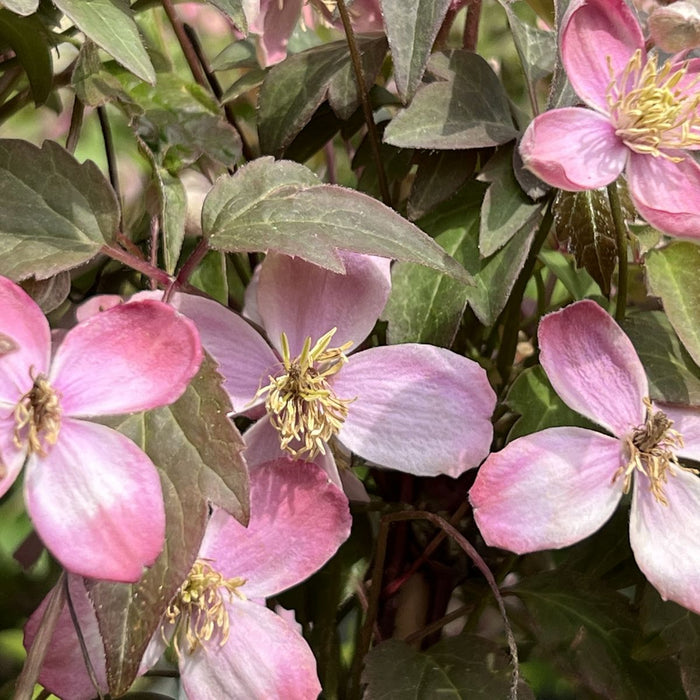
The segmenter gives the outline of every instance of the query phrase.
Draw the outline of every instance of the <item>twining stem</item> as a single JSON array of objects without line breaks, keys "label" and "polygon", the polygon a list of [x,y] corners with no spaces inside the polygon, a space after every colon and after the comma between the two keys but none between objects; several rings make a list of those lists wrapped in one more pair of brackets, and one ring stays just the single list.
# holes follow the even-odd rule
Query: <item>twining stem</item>
[{"label": "twining stem", "polygon": [[463,49],[470,51],[475,51],[477,46],[479,25],[482,6],[482,0],[471,0],[467,8],[467,15],[463,35]]},{"label": "twining stem", "polygon": [[528,281],[533,273],[540,250],[547,238],[553,222],[553,216],[552,205],[555,193],[551,192],[549,197],[543,218],[537,231],[529,252],[528,257],[514,285],[509,299],[502,316],[504,320],[503,327],[503,335],[496,362],[499,373],[505,384],[508,382],[516,352],[520,327],[521,306]]},{"label": "twining stem", "polygon": [[350,17],[344,0],[338,0],[337,5],[343,25],[347,40],[362,106],[364,118],[366,123],[371,149],[377,172],[379,188],[383,201],[387,206],[391,206],[391,198],[386,173],[383,164],[380,147],[380,142],[370,102],[360,56],[354,32],[352,28]]},{"label": "twining stem", "polygon": [[79,622],[71,597],[68,582],[68,578],[64,576],[64,586],[66,599],[72,623],[77,636],[83,659],[87,673],[99,700],[104,700],[104,696],[101,691],[99,682],[96,675]]},{"label": "twining stem", "polygon": [[385,515],[380,522],[368,608],[359,644],[357,648],[353,674],[353,687],[352,698],[359,698],[360,680],[362,661],[368,652],[371,644],[373,625],[378,613],[383,565],[386,555],[386,546],[389,527],[391,523],[409,520],[427,520],[443,530],[469,557],[485,578],[495,598],[504,623],[505,631],[513,668],[513,673],[510,694],[511,699],[517,698],[517,687],[519,680],[519,669],[517,645],[507,615],[503,599],[495,579],[489,568],[468,540],[449,523],[438,515],[427,511],[403,511]]},{"label": "twining stem", "polygon": [[13,698],[17,700],[31,700],[34,694],[34,689],[60,614],[66,599],[64,583],[66,579],[66,573],[62,572],[56,585],[50,595],[49,601],[45,609],[38,630],[16,683]]},{"label": "twining stem", "polygon": [[628,277],[627,234],[617,182],[614,181],[607,186],[607,191],[614,228],[616,233],[618,264],[618,277],[615,319],[618,323],[624,321],[627,303]]},{"label": "twining stem", "polygon": [[120,248],[105,243],[101,248],[100,252],[140,272],[161,285],[167,287],[173,283],[174,279],[163,270],[151,264],[147,261],[135,256]]}]

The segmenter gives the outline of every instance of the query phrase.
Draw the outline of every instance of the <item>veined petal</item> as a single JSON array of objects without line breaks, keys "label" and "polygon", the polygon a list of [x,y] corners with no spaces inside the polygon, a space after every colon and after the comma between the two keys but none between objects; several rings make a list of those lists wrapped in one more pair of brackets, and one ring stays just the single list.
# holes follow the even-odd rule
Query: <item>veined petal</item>
[{"label": "veined petal", "polygon": [[26,450],[17,448],[14,442],[14,437],[15,421],[11,411],[4,405],[0,405],[0,497],[4,495],[12,485],[16,479],[24,463],[26,455]]},{"label": "veined petal", "polygon": [[[294,461],[290,454],[281,449],[279,434],[273,426],[267,416],[263,416],[245,432],[243,436],[246,446],[244,454],[246,461],[250,470],[268,462],[281,459],[286,459],[290,462]],[[311,462],[324,470],[331,482],[337,486],[340,490],[344,490],[337,466],[330,447],[326,445],[326,455],[319,453]],[[290,446],[295,449],[301,446],[294,443]]]},{"label": "veined petal", "polygon": [[624,436],[630,429],[643,423],[645,415],[644,397],[648,396],[648,384],[643,367],[631,342],[611,316],[593,301],[583,300],[544,317],[540,323],[538,334],[541,363],[557,394],[573,409],[620,437]]},{"label": "veined petal", "polygon": [[87,577],[120,581],[136,581],[143,572],[143,567],[151,565],[164,545],[165,521],[162,491],[157,471],[147,455],[132,442],[114,430],[98,424],[64,418],[57,443],[51,447],[46,457],[31,456],[28,463],[25,485],[27,507],[39,535],[49,549],[68,570]]},{"label": "veined petal", "polygon": [[627,172],[629,191],[635,206],[641,215],[654,227],[670,235],[692,238],[700,238],[700,167],[691,156],[685,156],[681,151],[671,155],[685,158],[679,162],[674,162],[666,158],[631,153]]},{"label": "veined petal", "polygon": [[569,79],[576,92],[588,105],[607,112],[606,91],[613,78],[621,74],[635,51],[641,50],[643,63],[646,57],[644,36],[638,21],[624,0],[572,0],[562,22],[560,40],[562,61]]},{"label": "veined petal", "polygon": [[198,333],[193,323],[169,306],[160,302],[148,300],[119,305],[91,317],[69,331],[56,352],[50,375],[51,385],[61,394],[61,408],[65,415],[82,416],[119,414],[144,410],[168,404],[176,400],[184,391],[201,364],[202,352]]},{"label": "veined petal", "polygon": [[672,600],[695,612],[700,614],[700,547],[697,540],[697,532],[700,527],[700,479],[694,474],[676,469],[674,477],[670,475],[663,489],[669,505],[661,505],[649,490],[647,479],[635,475],[632,506],[630,517],[630,541],[638,565],[651,584],[657,589],[663,598]]},{"label": "veined petal", "polygon": [[317,697],[322,689],[317,677],[315,658],[302,636],[280,617],[264,606],[253,602],[236,599],[225,602],[231,625],[231,633],[226,642],[221,645],[214,639],[190,655],[184,654],[180,659],[181,680],[189,700],[212,700],[216,698],[244,698],[252,700],[266,700],[272,698],[283,698],[287,700],[308,700]]},{"label": "veined petal", "polygon": [[325,473],[314,464],[283,459],[257,467],[251,474],[251,516],[247,529],[222,510],[216,510],[212,516],[200,549],[200,558],[212,560],[212,565],[227,578],[242,577],[247,581],[241,591],[248,597],[268,597],[298,583],[319,569],[335,552],[349,534],[351,521],[347,499],[339,489],[330,483]]},{"label": "veined petal", "polygon": [[[75,700],[90,700],[98,695],[88,674],[76,630],[67,603],[60,612],[54,632],[43,660],[38,680],[48,690],[59,697]],[[93,606],[90,600],[82,577],[68,573],[68,583],[71,600],[95,675],[103,695],[108,693],[104,648]],[[24,647],[29,650],[39,629],[50,596],[56,589],[52,590],[27,621],[24,631]]]},{"label": "veined petal", "polygon": [[700,407],[694,406],[680,406],[662,403],[656,403],[657,407],[667,415],[673,422],[673,429],[679,432],[683,440],[683,446],[679,447],[674,450],[677,455],[700,462]]},{"label": "veined petal", "polygon": [[[202,344],[219,366],[218,372],[225,378],[222,386],[230,396],[233,408],[236,413],[241,413],[262,402],[252,400],[260,386],[267,383],[269,374],[280,367],[280,361],[264,338],[243,318],[217,302],[200,296],[180,293],[175,293],[171,299],[172,305],[195,323],[199,332]],[[141,298],[144,293],[139,293],[136,297]]]},{"label": "veined petal", "polygon": [[620,464],[620,442],[616,439],[585,429],[573,427],[555,427],[513,440],[501,451],[490,455],[480,469],[469,496],[474,509],[475,520],[487,544],[521,554],[536,551],[563,547],[576,543],[599,529],[611,516],[622,494],[622,483],[612,483],[612,479]]},{"label": "veined petal", "polygon": [[258,310],[271,343],[280,351],[281,332],[286,332],[292,357],[300,353],[307,337],[311,337],[312,344],[331,329],[338,328],[330,345],[336,348],[351,340],[355,349],[370,333],[385,305],[391,289],[389,266],[390,260],[355,253],[339,252],[346,269],[346,274],[335,273],[297,258],[270,252],[261,265],[258,289]]},{"label": "veined petal", "polygon": [[49,325],[39,307],[23,289],[5,277],[0,277],[0,399],[14,405],[24,393],[32,387],[31,369],[35,376],[40,373],[46,373],[49,366],[51,346]]},{"label": "veined petal", "polygon": [[548,111],[536,117],[527,128],[519,146],[524,165],[544,181],[558,188],[570,191],[579,191],[603,187],[616,179],[624,169],[629,150],[615,133],[615,129],[606,117],[588,109],[572,107]]},{"label": "veined petal", "polygon": [[420,344],[405,344],[373,348],[356,354],[332,380],[333,389],[340,398],[357,398],[349,407],[349,413],[338,435],[339,440],[355,453],[380,465],[421,476],[445,474],[455,477],[480,463],[488,453],[492,437],[491,417],[496,399],[485,372],[478,364],[446,349]]}]

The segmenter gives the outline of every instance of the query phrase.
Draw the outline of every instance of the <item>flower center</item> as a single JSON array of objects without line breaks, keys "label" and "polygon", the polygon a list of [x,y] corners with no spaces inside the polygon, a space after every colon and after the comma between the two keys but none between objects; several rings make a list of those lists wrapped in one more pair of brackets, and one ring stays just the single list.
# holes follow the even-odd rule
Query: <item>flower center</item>
[{"label": "flower center", "polygon": [[311,348],[311,338],[307,337],[300,355],[296,358],[291,358],[286,334],[282,333],[283,371],[278,377],[269,376],[270,383],[258,391],[256,396],[267,394],[265,405],[272,424],[280,435],[280,447],[296,458],[303,457],[312,460],[318,453],[325,454],[325,443],[339,431],[348,413],[348,406],[355,399],[338,399],[327,380],[339,371],[347,361],[346,352],[353,343],[348,342],[338,348],[328,348],[336,329],[334,328],[323,336]]},{"label": "flower center", "polygon": [[659,156],[678,162],[683,158],[664,153],[663,149],[685,149],[700,143],[700,91],[697,86],[700,78],[696,78],[679,87],[688,69],[687,61],[678,69],[668,60],[660,68],[655,59],[651,58],[642,66],[642,50],[636,50],[621,75],[615,77],[610,59],[608,63],[611,79],[605,94],[612,121],[616,127],[616,133],[629,148],[638,153]]},{"label": "flower center", "polygon": [[181,633],[187,643],[186,653],[191,654],[202,644],[209,641],[218,630],[220,636],[219,645],[223,646],[227,641],[230,633],[230,621],[225,602],[225,596],[230,601],[234,595],[243,601],[247,597],[237,589],[245,584],[245,579],[239,577],[226,579],[205,561],[197,559],[186,580],[182,585],[166,610],[165,617],[171,624],[177,625],[173,639],[173,645],[178,656],[182,654],[178,638]]},{"label": "flower center", "polygon": [[673,422],[662,411],[654,410],[649,398],[645,398],[646,414],[645,423],[637,427],[625,439],[627,463],[619,468],[613,478],[613,482],[619,477],[624,475],[623,493],[629,492],[633,474],[636,470],[648,478],[650,491],[661,505],[669,505],[663,489],[669,474],[674,477],[676,468],[698,474],[697,470],[681,466],[674,452],[675,448],[684,446],[682,436],[672,428]]},{"label": "flower center", "polygon": [[45,375],[39,374],[34,378],[32,367],[29,374],[33,381],[32,388],[21,397],[14,410],[15,425],[14,434],[14,444],[20,449],[26,444],[29,454],[36,453],[44,458],[47,453],[48,446],[56,443],[60,429],[61,411],[57,392],[52,388]]}]

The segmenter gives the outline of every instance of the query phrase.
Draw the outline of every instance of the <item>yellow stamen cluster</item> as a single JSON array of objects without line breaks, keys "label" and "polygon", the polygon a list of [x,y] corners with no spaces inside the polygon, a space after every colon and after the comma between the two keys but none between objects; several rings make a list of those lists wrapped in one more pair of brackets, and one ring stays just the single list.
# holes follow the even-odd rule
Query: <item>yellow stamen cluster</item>
[{"label": "yellow stamen cluster", "polygon": [[177,625],[173,639],[173,646],[177,655],[182,656],[179,639],[181,634],[187,642],[186,654],[191,654],[202,644],[211,640],[215,632],[219,632],[219,645],[223,646],[228,640],[230,632],[230,620],[224,597],[228,596],[229,602],[234,595],[244,601],[246,596],[237,589],[245,584],[245,579],[238,577],[226,579],[205,561],[197,559],[187,578],[166,610],[165,617],[171,624]]},{"label": "yellow stamen cluster", "polygon": [[638,471],[648,479],[650,491],[658,502],[665,506],[669,504],[664,491],[664,486],[667,482],[668,475],[675,476],[675,468],[697,473],[697,471],[680,465],[674,452],[675,448],[683,446],[682,435],[672,428],[673,422],[661,411],[655,411],[649,398],[645,398],[646,414],[645,423],[635,429],[625,439],[627,463],[619,468],[613,478],[613,482],[624,475],[623,493],[629,492],[634,471]]},{"label": "yellow stamen cluster", "polygon": [[[267,395],[265,406],[271,421],[280,436],[280,447],[294,457],[312,459],[320,453],[325,455],[325,445],[340,429],[348,413],[348,406],[355,399],[338,399],[327,380],[339,371],[347,360],[346,352],[353,343],[349,342],[337,348],[328,348],[336,329],[334,328],[323,336],[311,348],[311,338],[307,338],[299,356],[292,360],[286,335],[282,333],[283,371],[278,377],[269,376],[270,383],[257,392],[257,396]],[[302,447],[294,447],[300,443]]]},{"label": "yellow stamen cluster", "polygon": [[41,374],[34,377],[30,369],[30,375],[33,381],[32,388],[21,397],[14,410],[15,425],[14,434],[14,444],[21,449],[26,443],[29,454],[36,453],[42,457],[46,456],[48,446],[56,443],[60,431],[61,413],[58,396],[55,390],[50,385],[46,376]]},{"label": "yellow stamen cluster", "polygon": [[700,144],[700,90],[697,86],[698,78],[679,88],[679,84],[687,72],[687,63],[677,70],[668,60],[660,68],[653,57],[642,64],[641,50],[637,50],[620,76],[615,76],[609,56],[608,65],[611,78],[606,94],[607,102],[616,133],[629,148],[639,153],[663,157],[676,162],[683,158],[666,153],[666,149],[681,150]]}]

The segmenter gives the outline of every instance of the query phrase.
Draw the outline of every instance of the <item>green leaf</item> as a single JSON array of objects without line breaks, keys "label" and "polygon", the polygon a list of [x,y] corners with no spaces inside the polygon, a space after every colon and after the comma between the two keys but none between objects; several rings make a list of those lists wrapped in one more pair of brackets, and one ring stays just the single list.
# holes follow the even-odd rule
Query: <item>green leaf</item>
[{"label": "green leaf", "polygon": [[336,250],[347,250],[419,263],[450,275],[466,283],[469,279],[464,269],[418,228],[378,201],[353,190],[331,185],[320,184],[315,174],[303,166],[287,161],[276,161],[267,157],[252,161],[233,175],[219,178],[205,200],[202,215],[202,227],[213,248],[229,252],[251,252],[272,249],[301,258],[336,272],[343,272],[344,268]]},{"label": "green leaf", "polygon": [[259,64],[257,59],[255,46],[253,42],[249,40],[236,40],[223,49],[211,62],[211,70],[216,71],[229,70],[235,68],[259,68]]},{"label": "green leaf", "polygon": [[509,442],[519,437],[552,427],[561,426],[577,426],[596,430],[597,426],[576,412],[569,408],[555,392],[542,367],[538,366],[524,370],[512,384],[505,400],[508,406],[521,416],[510,430],[508,437]]},{"label": "green leaf", "polygon": [[[308,122],[327,95],[334,110],[341,119],[348,118],[360,103],[348,48],[345,39],[312,48],[289,57],[269,70],[261,88],[258,106],[258,119],[260,146],[263,153],[281,156],[285,149]],[[367,83],[372,84],[380,68],[387,48],[386,39],[382,36],[358,36],[358,46]]]},{"label": "green leaf", "polygon": [[450,0],[381,0],[380,5],[393,60],[395,81],[398,93],[404,103],[410,101],[421,81],[436,37],[450,5]]},{"label": "green leaf", "polygon": [[[368,653],[362,679],[367,684],[366,697],[370,700],[388,699],[397,700],[424,700],[428,698],[449,698],[469,700],[481,698],[485,700],[509,697],[512,675],[509,658],[500,646],[489,640],[475,635],[462,634],[456,637],[445,639],[423,652],[418,651],[402,641],[390,640],[383,642]],[[518,688],[518,698],[525,700],[534,697],[530,689],[521,682]]]},{"label": "green leaf", "polygon": [[407,205],[408,217],[414,221],[420,218],[456,193],[470,178],[476,166],[477,151],[453,151],[445,150],[434,152],[423,152],[418,154],[418,167],[412,185]]},{"label": "green leaf", "polygon": [[222,304],[227,305],[229,300],[228,285],[226,270],[226,257],[224,253],[212,250],[207,253],[195,270],[190,278],[190,283],[197,287]]},{"label": "green leaf", "polygon": [[263,82],[267,74],[267,70],[255,68],[246,72],[227,89],[221,97],[220,102],[223,104],[234,100],[243,94],[251,90],[260,86]]},{"label": "green leaf", "polygon": [[532,201],[523,191],[514,176],[512,162],[513,155],[512,148],[505,148],[498,151],[487,163],[477,178],[490,184],[485,194],[482,207],[479,237],[479,248],[482,256],[489,257],[511,239],[517,232],[540,214],[543,205]]},{"label": "green leaf", "polygon": [[668,318],[684,345],[696,364],[700,364],[700,285],[698,274],[700,267],[700,247],[690,242],[677,241],[663,249],[651,251],[646,258],[647,279],[651,292],[655,295],[661,297]]},{"label": "green leaf", "polygon": [[[561,242],[569,240],[569,245],[578,265],[586,269],[600,287],[605,296],[609,296],[611,280],[617,261],[617,251],[616,236],[606,189],[571,192],[560,191],[557,195],[553,208],[557,237]],[[628,219],[632,218],[633,208],[625,191],[621,189],[620,193],[623,206],[623,215]]]},{"label": "green leaf", "polygon": [[0,5],[17,14],[26,16],[31,14],[37,10],[39,4],[39,0],[1,0]]},{"label": "green leaf", "polygon": [[398,113],[387,127],[384,138],[390,144],[403,147],[445,149],[468,149],[499,145],[514,139],[518,134],[512,122],[508,100],[500,81],[486,61],[477,54],[460,50],[447,52],[447,71],[444,79],[424,85],[418,90],[410,106]]},{"label": "green leaf", "polygon": [[97,254],[104,243],[112,240],[119,227],[119,207],[113,190],[96,165],[89,160],[82,164],[56,143],[47,140],[40,149],[25,141],[0,139],[0,273],[18,281],[34,274],[40,280],[82,264]]},{"label": "green leaf", "polygon": [[229,17],[233,22],[237,29],[239,29],[243,34],[247,34],[248,28],[246,18],[243,7],[243,0],[208,0],[208,2],[216,7]]},{"label": "green leaf", "polygon": [[226,416],[231,410],[230,400],[219,384],[222,380],[213,361],[206,359],[199,372],[181,398],[169,406],[108,422],[143,448],[159,470],[163,487],[166,512],[166,540],[163,552],[138,582],[131,584],[90,581],[89,586],[105,648],[109,689],[115,697],[126,692],[136,676],[143,653],[155,631],[169,602],[185,579],[197,555],[208,519],[210,502],[224,508],[243,523],[248,520],[248,488],[247,471],[241,455],[243,441],[233,424]]},{"label": "green leaf", "polygon": [[539,260],[557,277],[574,300],[578,300],[602,294],[600,288],[584,268],[576,268],[571,257],[557,250],[541,250],[538,256]]},{"label": "green leaf", "polygon": [[165,268],[167,272],[171,274],[175,271],[180,254],[185,235],[185,226],[187,211],[187,195],[183,184],[179,178],[172,175],[163,168],[155,168],[154,173],[160,201],[161,215],[161,229],[163,240],[163,252]]},{"label": "green leaf", "polygon": [[44,314],[48,314],[60,306],[67,298],[71,289],[71,280],[69,272],[65,271],[49,278],[40,280],[32,278],[27,279],[22,282],[21,286],[33,299],[41,309]]},{"label": "green leaf", "polygon": [[680,342],[664,313],[660,312],[642,312],[627,316],[623,324],[623,328],[632,341],[646,371],[649,382],[651,397],[657,400],[683,404],[700,405],[700,367],[694,362]]},{"label": "green leaf", "polygon": [[677,666],[669,662],[639,662],[632,659],[630,652],[639,630],[628,597],[588,580],[579,573],[569,574],[559,569],[525,578],[509,590],[521,599],[527,610],[531,635],[538,645],[529,656],[547,658],[562,670],[568,678],[577,682],[576,697],[589,697],[590,692],[596,697],[616,698],[614,700],[650,700],[683,698]]},{"label": "green leaf", "polygon": [[140,111],[138,107],[126,92],[118,79],[113,75],[106,71],[100,59],[97,46],[91,40],[86,40],[80,50],[71,79],[76,94],[83,104],[94,107],[103,105],[108,102],[116,99],[130,107],[134,114]]},{"label": "green leaf", "polygon": [[9,45],[14,51],[19,62],[26,72],[34,101],[37,106],[45,103],[51,92],[53,84],[53,71],[51,55],[51,48],[47,40],[47,31],[37,16],[22,17],[5,10],[0,10],[0,42]]}]

